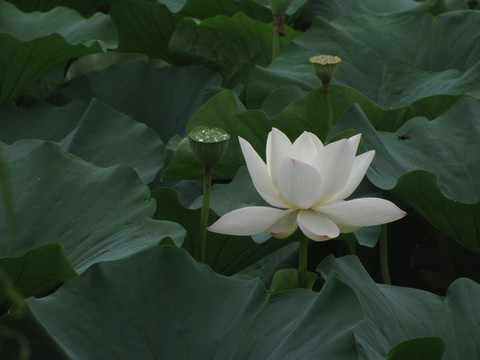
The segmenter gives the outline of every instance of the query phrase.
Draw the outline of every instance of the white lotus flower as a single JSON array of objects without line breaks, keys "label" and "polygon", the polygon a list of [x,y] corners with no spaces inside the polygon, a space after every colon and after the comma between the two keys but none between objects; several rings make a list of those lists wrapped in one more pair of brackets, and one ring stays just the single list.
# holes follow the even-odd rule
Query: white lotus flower
[{"label": "white lotus flower", "polygon": [[317,136],[306,131],[292,144],[286,135],[274,127],[268,136],[266,150],[266,164],[247,141],[239,137],[241,148],[251,177],[257,191],[273,207],[257,206],[241,208],[227,213],[207,229],[214,232],[232,235],[252,235],[260,233],[268,233],[277,238],[286,238],[294,232],[298,226],[307,237],[315,241],[322,241],[337,237],[341,233],[352,232],[363,226],[377,225],[394,221],[403,217],[407,214],[391,202],[380,198],[362,198],[351,200],[343,200],[353,193],[363,178],[376,152],[371,151],[355,156],[360,140],[360,134],[347,139],[343,139],[324,146]]}]

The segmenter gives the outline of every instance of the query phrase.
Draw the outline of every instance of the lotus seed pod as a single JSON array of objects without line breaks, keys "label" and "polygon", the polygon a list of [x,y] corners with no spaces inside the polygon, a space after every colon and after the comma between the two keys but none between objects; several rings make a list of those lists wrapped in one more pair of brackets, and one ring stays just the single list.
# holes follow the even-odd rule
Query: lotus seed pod
[{"label": "lotus seed pod", "polygon": [[318,55],[310,58],[310,62],[313,64],[314,72],[319,78],[322,82],[323,88],[325,90],[329,90],[330,82],[333,77],[338,65],[341,61],[341,58],[337,56],[327,55]]},{"label": "lotus seed pod", "polygon": [[220,161],[225,154],[230,136],[227,132],[219,128],[210,128],[202,126],[193,129],[188,136],[191,149],[198,161],[205,167],[212,167]]}]

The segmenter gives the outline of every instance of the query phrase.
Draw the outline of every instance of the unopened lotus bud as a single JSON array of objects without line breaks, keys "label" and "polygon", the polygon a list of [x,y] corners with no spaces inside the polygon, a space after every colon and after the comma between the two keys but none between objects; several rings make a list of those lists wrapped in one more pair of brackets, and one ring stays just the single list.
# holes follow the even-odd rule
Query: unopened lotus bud
[{"label": "unopened lotus bud", "polygon": [[338,65],[341,61],[341,58],[337,56],[327,55],[318,55],[310,58],[310,62],[314,65],[313,66],[315,73],[319,78],[322,82],[322,87],[324,91],[329,90],[330,82],[333,77]]},{"label": "unopened lotus bud", "polygon": [[193,129],[188,135],[191,149],[198,161],[205,167],[212,167],[220,161],[225,154],[230,136],[227,132],[219,128],[210,128],[201,126]]}]

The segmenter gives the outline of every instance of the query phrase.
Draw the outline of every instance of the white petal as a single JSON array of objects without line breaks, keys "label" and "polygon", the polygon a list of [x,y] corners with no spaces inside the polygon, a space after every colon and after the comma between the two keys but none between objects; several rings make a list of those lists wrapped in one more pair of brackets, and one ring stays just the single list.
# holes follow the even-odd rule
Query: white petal
[{"label": "white petal", "polygon": [[251,145],[247,141],[240,137],[239,138],[239,142],[253,183],[257,191],[262,197],[267,202],[273,206],[286,208],[288,206],[273,183],[268,173],[267,167],[260,156],[255,151]]},{"label": "white petal", "polygon": [[352,194],[359,185],[364,177],[366,172],[368,169],[375,154],[374,149],[365,153],[359,155],[354,158],[352,167],[350,175],[346,183],[343,188],[331,201],[342,200],[346,198]]},{"label": "white petal", "polygon": [[283,159],[288,157],[292,157],[293,149],[291,142],[285,134],[276,128],[272,128],[272,130],[269,134],[267,140],[266,158],[267,166],[269,173],[274,185],[278,188],[278,175],[281,164]]},{"label": "white petal", "polygon": [[321,177],[317,170],[311,166],[300,161],[290,158],[285,158],[280,169],[278,183],[278,189],[285,200],[294,207],[301,209],[307,209],[311,207],[320,192],[321,186]]},{"label": "white petal", "polygon": [[406,213],[391,202],[387,200],[378,198],[361,198],[347,201],[338,201],[322,207],[314,209],[333,221],[352,226],[372,226],[387,223],[398,220],[406,215]]},{"label": "white petal", "polygon": [[270,228],[280,219],[284,216],[289,214],[293,210],[282,210],[268,207],[254,206],[237,209],[224,215],[208,228],[209,231],[219,233],[231,235],[252,235],[269,231]]},{"label": "white petal", "polygon": [[320,206],[326,204],[332,199],[342,190],[349,179],[354,158],[354,149],[351,142],[347,139],[344,139],[328,144],[318,155],[313,164],[322,177],[321,190],[314,203]]},{"label": "white petal", "polygon": [[337,237],[340,232],[338,226],[334,222],[329,219],[322,216],[311,210],[304,210],[300,211],[297,218],[298,224],[303,233],[309,238],[315,241],[322,241]]},{"label": "white petal", "polygon": [[361,139],[361,134],[357,134],[349,138],[349,140],[352,144],[354,149],[354,153],[356,153],[358,149],[359,144]]},{"label": "white petal", "polygon": [[293,144],[293,152],[292,157],[303,162],[307,163],[311,163],[318,153],[324,147],[322,143],[318,137],[312,133],[305,131],[297,138]]},{"label": "white petal", "polygon": [[297,217],[298,211],[294,211],[284,216],[280,219],[270,228],[269,232],[273,237],[282,239],[286,238],[295,232],[298,226],[297,221]]}]

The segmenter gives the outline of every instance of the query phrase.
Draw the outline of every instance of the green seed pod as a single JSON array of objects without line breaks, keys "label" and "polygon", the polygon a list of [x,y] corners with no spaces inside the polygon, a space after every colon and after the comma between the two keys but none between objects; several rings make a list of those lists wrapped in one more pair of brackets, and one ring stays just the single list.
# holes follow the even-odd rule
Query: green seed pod
[{"label": "green seed pod", "polygon": [[219,128],[210,128],[202,126],[193,129],[188,135],[191,149],[198,161],[205,167],[211,167],[218,163],[225,154],[230,136],[227,132]]},{"label": "green seed pod", "polygon": [[285,15],[285,13],[288,8],[291,4],[293,0],[269,0],[269,4],[273,15]]},{"label": "green seed pod", "polygon": [[337,56],[327,55],[318,55],[310,58],[310,61],[313,65],[314,70],[315,74],[319,77],[322,83],[324,90],[328,90],[329,88],[330,82],[336,70],[338,65],[341,61],[341,58]]}]

